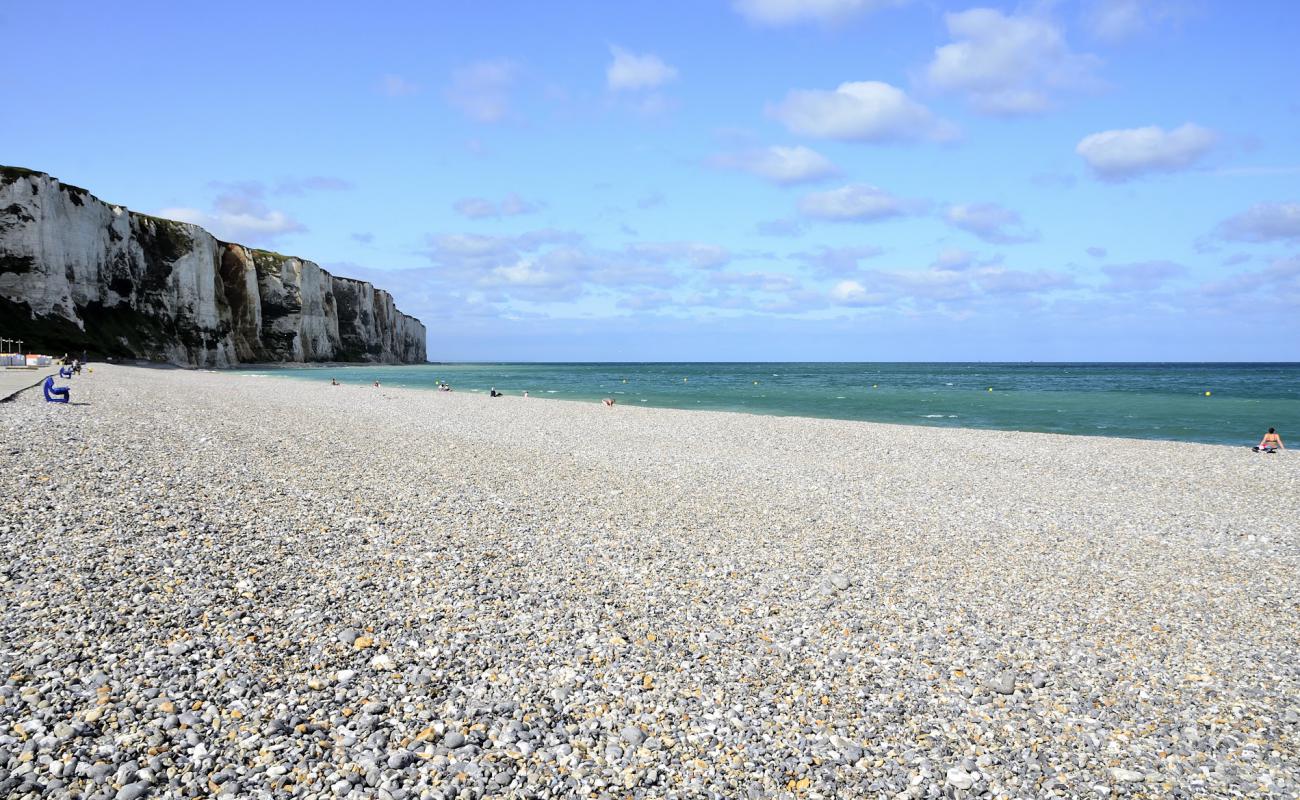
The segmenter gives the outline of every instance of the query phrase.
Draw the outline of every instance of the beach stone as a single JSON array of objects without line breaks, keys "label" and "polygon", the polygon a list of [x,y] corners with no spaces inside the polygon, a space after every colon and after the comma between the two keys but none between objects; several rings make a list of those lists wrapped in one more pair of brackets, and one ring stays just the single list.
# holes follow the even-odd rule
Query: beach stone
[{"label": "beach stone", "polygon": [[634,747],[640,746],[646,739],[646,735],[644,731],[637,727],[633,726],[626,726],[621,730],[620,735],[621,739]]},{"label": "beach stone", "polygon": [[457,731],[451,731],[444,736],[441,743],[445,747],[449,749],[456,749],[462,746],[466,741],[464,735]]},{"label": "beach stone", "polygon": [[143,782],[136,782],[123,785],[114,796],[114,800],[138,800],[146,796],[149,792],[151,788],[150,784]]},{"label": "beach stone", "polygon": [[1013,671],[1005,671],[985,681],[987,688],[999,694],[1006,695],[1014,694],[1016,681],[1016,673]]},{"label": "beach stone", "polygon": [[1116,781],[1122,783],[1135,783],[1144,781],[1146,777],[1144,773],[1129,769],[1116,767],[1110,769],[1110,775]]},{"label": "beach stone", "polygon": [[947,770],[946,777],[946,782],[950,785],[957,789],[964,790],[969,790],[974,784],[974,778],[964,770],[959,767],[954,767]]}]

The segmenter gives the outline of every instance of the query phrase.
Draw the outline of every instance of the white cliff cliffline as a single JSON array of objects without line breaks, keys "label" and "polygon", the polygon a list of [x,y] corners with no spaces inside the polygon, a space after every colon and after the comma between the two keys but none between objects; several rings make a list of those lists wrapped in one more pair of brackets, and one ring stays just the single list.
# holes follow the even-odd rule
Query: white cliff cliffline
[{"label": "white cliff cliffline", "polygon": [[313,262],[217,240],[200,227],[132,212],[42,173],[0,165],[0,334],[46,352],[149,359],[185,366],[225,366],[254,362],[323,362],[423,363],[426,359],[426,329],[418,319],[398,312],[390,295],[366,282],[333,276]]}]

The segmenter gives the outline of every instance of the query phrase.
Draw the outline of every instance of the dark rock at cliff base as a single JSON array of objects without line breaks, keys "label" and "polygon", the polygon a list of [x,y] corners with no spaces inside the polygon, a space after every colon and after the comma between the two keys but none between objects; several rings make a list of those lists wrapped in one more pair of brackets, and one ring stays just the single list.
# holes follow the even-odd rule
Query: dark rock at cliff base
[{"label": "dark rock at cliff base", "polygon": [[426,359],[425,325],[397,310],[390,294],[366,282],[333,276],[311,261],[219,241],[199,226],[145,215],[101,201],[86,191],[36,171],[0,166],[0,332],[38,351],[154,360],[185,366],[225,366],[253,362],[327,362],[423,363]]}]

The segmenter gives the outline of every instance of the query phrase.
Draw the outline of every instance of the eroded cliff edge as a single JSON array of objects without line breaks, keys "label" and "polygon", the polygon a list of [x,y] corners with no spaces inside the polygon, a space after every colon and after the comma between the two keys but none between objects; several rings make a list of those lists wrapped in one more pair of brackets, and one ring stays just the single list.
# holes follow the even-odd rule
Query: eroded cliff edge
[{"label": "eroded cliff edge", "polygon": [[133,212],[39,172],[0,166],[0,333],[46,352],[150,359],[185,366],[225,366],[253,362],[342,362],[423,363],[426,359],[426,329],[418,319],[398,312],[390,295],[366,282],[333,276],[313,262],[218,240],[200,227]]}]

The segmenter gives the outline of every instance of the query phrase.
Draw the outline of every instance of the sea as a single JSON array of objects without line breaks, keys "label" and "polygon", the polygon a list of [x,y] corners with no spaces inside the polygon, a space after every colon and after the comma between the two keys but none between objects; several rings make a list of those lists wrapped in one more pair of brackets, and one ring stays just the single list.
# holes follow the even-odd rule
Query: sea
[{"label": "sea", "polygon": [[526,391],[531,398],[597,402],[608,396],[621,405],[839,419],[928,426],[1030,431],[1249,446],[1257,443],[1269,426],[1300,448],[1300,363],[687,363],[466,363],[401,366],[318,366],[257,371],[310,381],[366,384],[434,390],[439,382],[449,383],[454,391],[488,393],[491,388],[515,397]]}]

